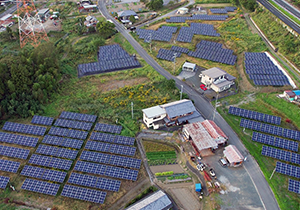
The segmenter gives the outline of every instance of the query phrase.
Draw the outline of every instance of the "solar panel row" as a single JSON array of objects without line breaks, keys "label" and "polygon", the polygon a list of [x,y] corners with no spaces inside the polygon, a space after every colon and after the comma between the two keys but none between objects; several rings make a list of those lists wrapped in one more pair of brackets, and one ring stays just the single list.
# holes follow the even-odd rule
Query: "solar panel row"
[{"label": "solar panel row", "polygon": [[176,52],[171,50],[160,48],[157,55],[157,58],[170,61],[174,62],[175,59],[179,57],[181,57],[181,53],[180,52]]},{"label": "solar panel row", "polygon": [[60,169],[64,170],[68,170],[70,169],[73,162],[74,161],[62,159],[51,157],[39,155],[33,154],[29,160],[29,162],[28,163],[36,165],[38,165],[47,167]]},{"label": "solar panel row", "polygon": [[126,167],[139,169],[141,164],[141,160],[139,159],[132,158],[128,157],[113,155],[95,152],[87,151],[83,151],[80,157],[80,159],[94,162],[103,163],[113,165]]},{"label": "solar panel row", "polygon": [[264,122],[273,124],[280,125],[281,121],[281,117],[273,116],[274,115],[269,115],[262,113],[249,110],[236,107],[231,106],[229,107],[229,111],[228,113],[230,114],[239,116]]},{"label": "solar panel row", "polygon": [[144,41],[148,43],[152,41],[153,40],[157,41],[161,41],[170,42],[172,37],[173,33],[176,33],[177,29],[177,27],[167,26],[163,26],[156,30],[142,29],[137,29],[136,32],[140,39],[144,39]]},{"label": "solar panel row", "polygon": [[244,127],[250,129],[267,133],[278,136],[280,136],[291,139],[300,141],[300,131],[293,130],[287,129],[280,127],[272,125],[262,123],[242,118],[240,124],[241,127]]},{"label": "solar panel row", "polygon": [[210,9],[211,13],[216,14],[227,14],[227,10],[226,9],[216,8],[212,9],[214,8],[212,8]]},{"label": "solar panel row", "polygon": [[97,131],[104,132],[113,133],[120,134],[122,130],[122,126],[113,125],[101,123],[97,123],[95,126],[94,130]]},{"label": "solar panel row", "polygon": [[1,176],[0,177],[0,189],[5,189],[8,183],[10,178],[9,177]]},{"label": "solar panel row", "polygon": [[276,164],[276,172],[290,176],[292,176],[296,178],[300,178],[300,167],[298,167],[284,163],[278,161]]},{"label": "solar panel row", "polygon": [[300,194],[300,182],[295,180],[289,179],[289,183],[288,188],[289,191],[294,192]]},{"label": "solar panel row", "polygon": [[45,133],[47,128],[45,127],[38,126],[34,125],[30,125],[17,123],[11,122],[5,122],[5,123],[2,129],[8,131],[22,133],[33,135],[42,136],[44,136]]},{"label": "solar panel row", "polygon": [[252,139],[254,141],[262,143],[281,148],[293,151],[298,152],[298,142],[296,142],[280,138],[264,134],[255,132],[253,132]]},{"label": "solar panel row", "polygon": [[75,120],[87,122],[92,122],[92,123],[96,121],[97,117],[96,115],[83,114],[79,113],[69,112],[63,111],[59,117],[59,118]]},{"label": "solar panel row", "polygon": [[35,137],[31,137],[20,135],[8,133],[0,132],[0,142],[8,143],[31,147],[35,147],[38,142],[39,138]]},{"label": "solar panel row", "polygon": [[65,147],[79,149],[81,148],[84,141],[75,139],[66,138],[54,136],[48,135],[46,135],[43,140],[42,143],[53,145]]},{"label": "solar panel row", "polygon": [[31,122],[33,124],[37,124],[42,125],[51,126],[54,120],[54,118],[50,117],[42,116],[34,115],[34,116]]},{"label": "solar panel row", "polygon": [[82,130],[91,130],[91,128],[93,124],[93,123],[84,122],[80,121],[69,120],[65,119],[57,119],[54,124],[56,126],[68,128],[70,128]]},{"label": "solar panel row", "polygon": [[59,184],[55,184],[43,181],[35,180],[27,178],[26,178],[22,186],[21,185],[21,189],[27,190],[29,191],[41,193],[54,196],[56,195],[60,186]]},{"label": "solar panel row", "polygon": [[268,156],[277,159],[289,162],[296,164],[300,164],[300,154],[290,152],[274,148],[271,147],[263,146],[261,154],[265,156]]},{"label": "solar panel row", "polygon": [[227,19],[228,17],[228,15],[194,15],[191,17],[173,16],[169,18],[171,19],[166,19],[166,22],[169,23],[183,23],[187,20],[199,20],[216,21],[223,21]]},{"label": "solar panel row", "polygon": [[122,168],[104,165],[100,164],[85,162],[81,161],[77,161],[76,166],[75,164],[74,170],[83,172],[101,175],[110,177],[124,179],[129,180],[136,181],[138,175],[138,171],[136,170]]},{"label": "solar panel row", "polygon": [[118,192],[121,184],[121,181],[117,180],[115,180],[99,177],[88,175],[81,174],[77,173],[72,173],[68,181],[68,183],[73,184],[89,187],[101,189],[106,190],[114,191]]},{"label": "solar panel row", "polygon": [[58,157],[70,159],[76,159],[78,152],[77,150],[72,150],[63,148],[59,148],[57,147],[44,145],[40,144],[37,149],[36,152],[37,153],[47,155]]},{"label": "solar panel row", "polygon": [[122,146],[122,145],[111,144],[100,142],[92,141],[88,141],[85,147],[85,149],[98,151],[103,152],[113,153],[118,154],[132,156],[134,156],[136,149],[135,147]]},{"label": "solar panel row", "polygon": [[182,47],[174,46],[174,44],[171,48],[171,51],[173,51],[187,54],[189,51],[189,49]]},{"label": "solar panel row", "polygon": [[101,141],[113,143],[117,144],[130,145],[134,145],[135,139],[136,138],[123,136],[117,135],[107,134],[105,133],[93,132],[90,137],[91,140]]},{"label": "solar panel row", "polygon": [[20,163],[18,162],[6,160],[0,159],[0,171],[4,171],[8,172],[17,173],[18,169],[20,165]]},{"label": "solar panel row", "polygon": [[67,174],[68,173],[64,172],[53,170],[36,167],[27,165],[25,165],[21,173],[21,175],[35,178],[52,181],[62,183],[64,180]]},{"label": "solar panel row", "polygon": [[9,157],[17,158],[22,159],[27,159],[27,158],[29,154],[30,150],[18,148],[13,147],[5,146],[0,145],[0,155],[6,156]]},{"label": "solar panel row", "polygon": [[86,139],[88,134],[88,132],[84,131],[75,130],[71,130],[66,128],[52,127],[51,128],[48,134],[58,136],[68,137],[72,138],[81,139]]}]

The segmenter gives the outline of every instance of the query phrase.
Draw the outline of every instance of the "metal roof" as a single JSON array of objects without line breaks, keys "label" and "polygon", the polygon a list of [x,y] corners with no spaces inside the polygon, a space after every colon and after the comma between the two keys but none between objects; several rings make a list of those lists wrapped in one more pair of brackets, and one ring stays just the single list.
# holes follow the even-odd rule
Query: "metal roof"
[{"label": "metal roof", "polygon": [[224,81],[216,84],[214,83],[212,84],[219,88],[221,88],[228,85],[234,83],[231,81],[226,80]]},{"label": "metal roof", "polygon": [[212,68],[201,72],[202,74],[214,79],[215,78],[217,78],[223,75],[226,75],[226,72],[225,72],[219,68],[218,67],[214,67]]},{"label": "metal roof", "polygon": [[131,10],[124,10],[126,11],[122,11],[117,13],[118,15],[118,17],[123,17],[132,16],[130,15],[136,16],[137,14],[137,13]]},{"label": "metal roof", "polygon": [[226,149],[223,151],[224,155],[229,162],[230,163],[240,162],[244,160],[244,158],[242,154],[240,152],[236,147],[237,146],[231,145],[228,146],[224,148]]},{"label": "metal roof", "polygon": [[46,9],[40,9],[38,12],[38,14],[46,14],[44,13],[49,12],[49,8],[44,8]]},{"label": "metal roof", "polygon": [[160,106],[163,108],[164,108],[169,118],[171,118],[179,116],[193,112],[197,111],[196,110],[192,102],[192,101],[186,99],[182,99],[184,100],[177,101],[170,103],[162,105]]},{"label": "metal roof", "polygon": [[187,62],[186,61],[183,65],[183,67],[193,68],[193,70],[196,66],[196,64]]},{"label": "metal roof", "polygon": [[147,117],[148,118],[153,118],[157,116],[162,116],[160,115],[166,114],[166,111],[158,105],[156,106],[141,110],[143,111],[143,112]]},{"label": "metal roof", "polygon": [[221,137],[226,138],[224,139],[228,139],[228,138],[222,130],[216,125],[214,121],[208,120],[206,120],[201,123],[203,126],[209,133],[212,137],[212,138],[217,139]]},{"label": "metal roof", "polygon": [[125,210],[163,210],[171,208],[172,204],[172,203],[168,197],[163,191],[160,190],[156,192],[129,207]]},{"label": "metal roof", "polygon": [[197,122],[202,121],[200,122],[204,121],[203,117],[201,115],[198,111],[194,111],[196,112],[193,112],[193,114],[182,117],[178,119],[179,123],[180,123],[187,120],[190,123]]}]

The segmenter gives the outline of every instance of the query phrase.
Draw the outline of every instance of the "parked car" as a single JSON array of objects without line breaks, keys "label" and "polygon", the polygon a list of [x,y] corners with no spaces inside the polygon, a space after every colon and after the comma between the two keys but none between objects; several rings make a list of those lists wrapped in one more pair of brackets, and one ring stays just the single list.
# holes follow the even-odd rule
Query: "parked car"
[{"label": "parked car", "polygon": [[227,167],[228,163],[224,158],[220,158],[218,162],[222,165],[220,166]]},{"label": "parked car", "polygon": [[198,164],[197,167],[197,168],[199,171],[203,171],[204,169],[202,165]]},{"label": "parked car", "polygon": [[209,168],[209,172],[212,177],[215,177],[216,175],[215,171],[211,168],[210,170]]},{"label": "parked car", "polygon": [[201,84],[200,87],[202,90],[206,91],[207,89],[204,84]]}]

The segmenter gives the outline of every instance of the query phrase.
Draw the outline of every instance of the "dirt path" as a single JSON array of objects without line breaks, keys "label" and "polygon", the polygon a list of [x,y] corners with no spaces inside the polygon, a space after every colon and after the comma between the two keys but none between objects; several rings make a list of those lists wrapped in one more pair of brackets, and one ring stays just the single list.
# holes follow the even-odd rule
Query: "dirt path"
[{"label": "dirt path", "polygon": [[202,7],[221,7],[232,6],[232,4],[228,3],[218,3],[214,4],[216,3],[213,3],[209,4],[196,4]]}]

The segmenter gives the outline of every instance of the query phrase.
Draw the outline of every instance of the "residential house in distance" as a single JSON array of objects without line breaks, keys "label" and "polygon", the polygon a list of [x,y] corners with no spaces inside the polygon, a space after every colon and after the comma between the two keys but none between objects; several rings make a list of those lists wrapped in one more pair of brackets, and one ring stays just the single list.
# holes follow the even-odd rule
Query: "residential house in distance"
[{"label": "residential house in distance", "polygon": [[4,15],[1,19],[0,17],[0,25],[1,29],[3,26],[3,28],[10,27],[14,24],[15,21],[11,19],[12,17],[12,15],[10,14],[6,14],[8,15]]},{"label": "residential house in distance", "polygon": [[79,6],[78,8],[80,13],[85,12],[96,12],[98,9],[97,5],[93,5],[89,0],[82,0],[76,4],[80,5]]},{"label": "residential house in distance", "polygon": [[195,108],[192,102],[192,101],[185,99],[182,100],[173,102],[162,105],[158,105],[153,107],[147,108],[142,110],[143,114],[143,121],[148,128],[158,129],[159,127],[164,126],[180,125],[182,124],[195,122],[204,120],[201,115]]},{"label": "residential house in distance", "polygon": [[189,124],[184,125],[182,131],[182,133],[185,139],[189,140],[197,152],[201,154],[205,152],[204,150],[212,150],[212,151],[218,148],[218,146],[224,145],[228,142],[228,138],[225,134],[213,121],[209,120],[207,120],[200,122],[196,122]]},{"label": "residential house in distance", "polygon": [[236,167],[241,166],[244,160],[244,158],[243,156],[237,148],[233,145],[230,145],[224,148],[226,149],[223,151],[224,157],[228,162],[230,167]]},{"label": "residential house in distance", "polygon": [[46,21],[50,16],[50,13],[49,8],[45,8],[40,10],[39,9],[38,14],[42,22]]},{"label": "residential house in distance", "polygon": [[295,101],[300,100],[300,90],[292,90],[294,91],[290,90],[287,90],[283,92],[283,96],[289,101],[291,102]]},{"label": "residential house in distance", "polygon": [[134,17],[137,21],[139,18],[139,17],[136,12],[135,12],[131,10],[124,10],[126,11],[122,11],[117,13],[119,20],[123,23],[128,23],[130,22],[129,18],[130,20],[130,16],[134,16]]},{"label": "residential house in distance", "polygon": [[188,13],[189,9],[188,8],[182,7],[183,8],[179,8],[177,11],[177,14],[179,14],[183,15]]},{"label": "residential house in distance", "polygon": [[85,26],[88,27],[96,27],[96,26],[99,21],[93,16],[88,16],[87,15],[86,20],[84,23]]},{"label": "residential house in distance", "polygon": [[217,67],[213,67],[213,68],[204,71],[203,70],[199,76],[202,83],[205,84],[208,89],[212,89],[216,92],[221,92],[226,90],[233,86],[235,84],[234,80],[236,79],[235,77],[230,75],[223,70]]},{"label": "residential house in distance", "polygon": [[194,72],[196,69],[196,64],[187,62],[185,62],[182,67],[182,70],[187,71]]}]

